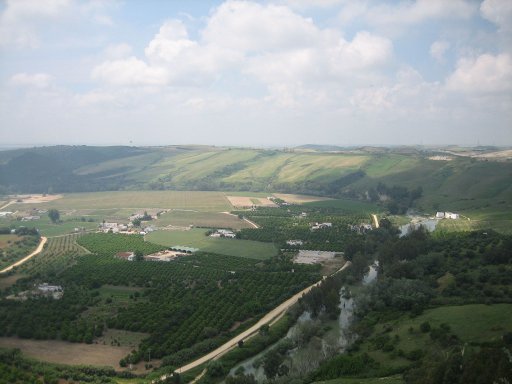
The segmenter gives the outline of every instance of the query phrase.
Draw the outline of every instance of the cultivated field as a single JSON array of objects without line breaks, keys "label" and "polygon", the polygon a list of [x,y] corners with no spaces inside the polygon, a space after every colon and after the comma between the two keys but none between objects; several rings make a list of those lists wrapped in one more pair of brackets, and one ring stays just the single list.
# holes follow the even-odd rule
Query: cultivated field
[{"label": "cultivated field", "polygon": [[326,197],[312,196],[307,195],[291,194],[273,193],[273,197],[274,196],[287,202],[291,204],[302,204],[312,202],[330,200],[332,199]]},{"label": "cultivated field", "polygon": [[[45,203],[37,204],[36,208],[55,208],[61,210],[89,209],[92,210],[102,209],[125,208],[133,209],[156,208],[169,209],[173,208],[188,209],[192,209],[204,211],[215,211],[219,212],[233,209],[222,192],[175,191],[116,191],[112,192],[78,193],[66,194],[61,199]],[[9,209],[14,210],[22,210],[27,209],[27,204],[15,204]]]},{"label": "cultivated field", "polygon": [[273,244],[247,240],[212,238],[205,235],[205,230],[199,229],[192,229],[187,231],[156,231],[145,236],[146,240],[150,242],[167,246],[176,246],[178,245],[198,248],[202,251],[223,254],[223,255],[236,256],[254,259],[267,259],[277,254],[277,250]]},{"label": "cultivated field", "polygon": [[225,212],[221,213],[217,212],[202,212],[187,210],[172,210],[159,216],[158,220],[154,222],[157,226],[161,227],[169,225],[181,227],[185,227],[191,225],[198,227],[219,228],[229,228],[234,229],[251,228],[252,226],[245,221],[240,219],[236,216]]},{"label": "cultivated field", "polygon": [[0,337],[0,347],[5,348],[18,348],[27,356],[43,361],[54,363],[73,365],[83,365],[110,366],[119,369],[119,360],[126,356],[133,348],[126,346],[117,346],[98,344],[87,344],[50,340],[36,340],[22,339],[11,337]]},{"label": "cultivated field", "polygon": [[246,208],[254,206],[271,207],[276,207],[277,205],[273,202],[265,197],[243,196],[227,196],[227,198],[231,204],[236,208]]}]

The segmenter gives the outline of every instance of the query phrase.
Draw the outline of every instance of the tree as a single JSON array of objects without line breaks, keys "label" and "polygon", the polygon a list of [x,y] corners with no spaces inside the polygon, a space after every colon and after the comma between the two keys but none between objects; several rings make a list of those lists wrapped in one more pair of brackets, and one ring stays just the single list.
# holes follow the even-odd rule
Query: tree
[{"label": "tree", "polygon": [[137,250],[136,252],[135,250],[134,257],[134,261],[143,261],[144,259],[143,253],[139,250]]},{"label": "tree", "polygon": [[60,212],[56,209],[50,209],[48,212],[48,216],[53,223],[57,223],[60,219]]}]

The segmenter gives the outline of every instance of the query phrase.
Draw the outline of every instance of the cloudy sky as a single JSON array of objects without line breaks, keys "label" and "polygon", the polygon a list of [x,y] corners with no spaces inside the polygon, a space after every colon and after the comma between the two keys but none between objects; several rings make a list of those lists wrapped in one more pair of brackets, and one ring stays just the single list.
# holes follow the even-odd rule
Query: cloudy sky
[{"label": "cloudy sky", "polygon": [[130,0],[0,0],[0,129],[2,145],[85,144],[156,145],[196,143],[221,145],[288,146],[304,144],[369,145],[408,144],[512,145],[512,0],[411,0],[397,1],[363,0],[188,1]]}]

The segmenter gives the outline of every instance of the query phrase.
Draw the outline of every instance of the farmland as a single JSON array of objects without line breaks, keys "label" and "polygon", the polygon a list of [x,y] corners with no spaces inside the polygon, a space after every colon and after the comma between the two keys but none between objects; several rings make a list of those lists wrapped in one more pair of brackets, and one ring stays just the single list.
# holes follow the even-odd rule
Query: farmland
[{"label": "farmland", "polygon": [[[59,270],[57,275],[49,268],[38,268],[37,273],[43,276],[53,276],[52,282],[63,284],[66,293],[62,300],[44,306],[42,302],[26,303],[5,302],[0,309],[0,322],[5,333],[22,337],[55,338],[58,333],[63,340],[91,343],[107,329],[111,330],[144,332],[149,334],[136,353],[130,354],[125,361],[138,362],[148,347],[151,353],[156,359],[172,354],[172,362],[181,363],[196,355],[212,348],[229,336],[234,323],[247,321],[279,303],[285,298],[318,278],[315,268],[298,268],[293,274],[282,267],[287,263],[269,262],[255,267],[259,260],[229,256],[200,254],[186,257],[181,261],[170,263],[142,262],[128,262],[112,257],[116,252],[129,250],[141,250],[145,255],[163,247],[146,242],[139,236],[95,234],[78,237],[79,244],[94,253],[89,255],[75,258],[71,264]],[[16,317],[5,317],[9,309],[17,308]],[[168,323],[170,317],[172,326],[163,329],[162,325]],[[68,248],[74,249],[74,243],[69,241]],[[38,262],[45,266],[44,258]],[[189,322],[182,321],[185,316]]]},{"label": "farmland", "polygon": [[[339,282],[353,285],[376,258],[382,267],[374,287],[351,286],[354,300],[360,300],[353,330],[361,335],[346,361],[368,354],[368,374],[384,378],[344,377],[342,383],[402,383],[404,379],[395,373],[416,368],[417,344],[427,352],[417,362],[425,364],[428,353],[457,353],[433,339],[440,333],[458,346],[468,342],[468,353],[475,354],[488,343],[500,343],[505,333],[512,332],[510,320],[510,266],[507,260],[512,224],[511,212],[510,163],[460,158],[432,160],[429,152],[351,150],[334,152],[215,148],[198,146],[117,150],[121,157],[96,156],[98,160],[74,163],[70,178],[76,190],[55,189],[60,198],[11,204],[5,209],[16,213],[0,220],[1,227],[20,227],[20,218],[36,211],[42,218],[28,223],[50,238],[43,252],[0,280],[4,296],[30,290],[42,282],[63,286],[62,300],[30,299],[26,301],[0,300],[0,346],[19,346],[26,355],[44,360],[43,348],[55,348],[55,356],[49,354],[46,360],[75,364],[80,353],[83,361],[97,364],[98,359],[119,370],[138,363],[137,373],[147,373],[144,359],[166,372],[202,356],[255,324],[266,312],[340,266],[291,264],[297,248],[344,253],[344,260],[351,260],[350,274],[329,278],[324,287],[303,299],[287,318],[290,323],[305,310],[313,316],[312,341],[318,343],[339,313]],[[404,223],[410,219],[402,214],[411,208],[427,216],[439,211],[454,211],[463,215],[460,220],[441,220],[433,234],[418,231],[400,240],[390,223]],[[132,214],[146,212],[159,217],[143,223],[136,233],[150,227],[146,236],[93,233],[103,221],[128,223]],[[144,256],[172,246],[189,246],[200,251],[167,262],[129,261],[114,257],[119,252],[141,252]],[[211,228],[233,228],[237,239],[215,238],[204,235]],[[77,187],[90,180],[90,191],[103,183],[120,190],[91,192]],[[51,223],[44,210],[56,207],[61,213],[60,223]],[[383,225],[378,231],[373,227],[370,214],[377,214]],[[434,330],[433,336],[418,329],[427,321]],[[400,213],[390,217],[392,203],[400,204]],[[11,245],[13,236],[0,237],[0,245]],[[261,351],[270,340],[262,333]],[[242,216],[259,225],[254,229]],[[292,239],[300,240],[300,245],[287,244]],[[284,200],[273,203],[266,196]]]},{"label": "farmland", "polygon": [[252,226],[245,221],[240,219],[236,216],[225,213],[215,212],[202,212],[187,210],[174,210],[160,215],[156,223],[159,227],[163,227],[169,225],[181,227],[185,227],[192,225],[197,227],[216,228],[227,228],[236,229],[249,228]]},{"label": "farmland", "polygon": [[[208,212],[213,211],[221,212],[222,211],[230,210],[231,206],[225,197],[224,193],[220,192],[174,191],[134,191],[126,192],[113,192],[79,193],[67,194],[61,199],[46,203],[38,204],[37,207],[42,209],[55,208],[61,210],[88,210],[111,209],[115,208],[120,209],[168,208],[194,209]],[[14,204],[10,209],[17,210],[26,209],[32,204]]]},{"label": "farmland", "polygon": [[148,241],[170,247],[179,245],[197,248],[204,252],[218,253],[220,254],[258,259],[267,259],[277,254],[277,250],[273,244],[247,240],[232,239],[212,238],[205,235],[205,230],[201,229],[193,229],[185,231],[157,231],[149,234],[145,237]]},{"label": "farmland", "polygon": [[37,247],[39,240],[39,236],[33,234],[29,235],[22,235],[0,234],[0,270],[19,260],[26,256]]}]

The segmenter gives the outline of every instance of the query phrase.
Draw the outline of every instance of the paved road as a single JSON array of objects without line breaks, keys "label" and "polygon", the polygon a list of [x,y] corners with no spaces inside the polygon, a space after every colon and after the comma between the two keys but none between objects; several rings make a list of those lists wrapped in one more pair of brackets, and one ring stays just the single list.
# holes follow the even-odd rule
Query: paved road
[{"label": "paved road", "polygon": [[[321,284],[325,277],[323,279],[299,292],[269,312],[253,326],[230,340],[218,348],[204,356],[196,360],[177,369],[175,372],[182,373],[197,367],[211,360],[219,358],[238,345],[239,340],[245,341],[258,333],[261,327],[266,324],[273,323],[280,317],[306,293],[307,293],[313,288]],[[345,269],[352,263],[346,262],[341,269],[332,274],[333,275]],[[165,375],[160,378],[162,381],[166,379],[168,375]]]},{"label": "paved road", "polygon": [[0,271],[0,273],[4,273],[9,271],[13,269],[15,267],[20,265],[24,263],[28,260],[40,253],[43,249],[44,245],[47,241],[47,237],[41,237],[41,241],[36,249],[31,253],[27,256],[11,265],[7,267]]}]

